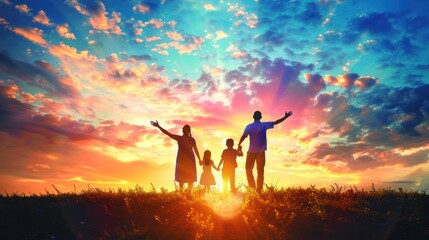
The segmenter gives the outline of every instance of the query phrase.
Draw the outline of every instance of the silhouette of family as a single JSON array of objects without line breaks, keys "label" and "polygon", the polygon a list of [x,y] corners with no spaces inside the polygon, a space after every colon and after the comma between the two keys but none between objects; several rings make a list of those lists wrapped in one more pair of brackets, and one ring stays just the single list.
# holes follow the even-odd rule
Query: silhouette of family
[{"label": "silhouette of family", "polygon": [[[235,170],[238,166],[235,158],[243,156],[241,144],[249,135],[249,148],[247,153],[245,167],[248,186],[261,194],[264,182],[265,152],[267,149],[267,139],[266,132],[292,115],[291,111],[285,113],[283,117],[275,121],[261,122],[262,114],[260,111],[255,111],[253,115],[254,122],[247,125],[239,141],[237,149],[233,148],[234,144],[234,140],[230,138],[226,140],[226,149],[223,150],[218,167],[211,158],[211,151],[205,150],[202,161],[199,153],[195,139],[191,136],[191,127],[185,124],[182,129],[183,136],[172,134],[160,126],[158,121],[151,121],[151,125],[160,129],[165,134],[178,142],[178,150],[176,160],[175,177],[175,181],[179,183],[180,191],[183,191],[185,183],[190,191],[193,187],[193,183],[197,181],[197,176],[195,154],[199,161],[199,163],[204,168],[200,178],[200,185],[204,186],[206,192],[209,192],[211,186],[216,184],[214,176],[211,170],[213,168],[220,172],[220,167],[223,163],[222,173],[223,187],[225,193],[229,181],[232,194],[236,192],[235,181]],[[256,183],[253,173],[253,169],[256,162],[257,176]]]}]

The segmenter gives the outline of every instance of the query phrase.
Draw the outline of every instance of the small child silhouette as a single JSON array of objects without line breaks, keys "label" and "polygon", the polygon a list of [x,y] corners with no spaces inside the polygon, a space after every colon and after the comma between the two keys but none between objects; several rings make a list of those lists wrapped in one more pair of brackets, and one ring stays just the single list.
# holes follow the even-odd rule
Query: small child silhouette
[{"label": "small child silhouette", "polygon": [[211,152],[208,150],[207,149],[204,153],[203,160],[199,162],[201,163],[199,164],[203,166],[203,172],[201,175],[200,181],[200,185],[201,185],[205,186],[205,190],[208,194],[211,185],[216,185],[214,175],[212,174],[211,169],[212,167],[218,171],[219,171],[219,168],[215,166],[214,162],[211,159]]},{"label": "small child silhouette", "polygon": [[228,181],[229,180],[231,188],[232,193],[236,193],[235,182],[235,169],[238,165],[237,164],[236,157],[239,156],[243,156],[243,155],[241,147],[240,145],[237,150],[233,148],[234,144],[234,143],[233,139],[227,139],[226,142],[227,149],[224,149],[224,150],[221,156],[221,160],[218,165],[218,169],[223,163],[222,173],[223,183],[223,191],[225,192],[227,191],[227,187]]}]

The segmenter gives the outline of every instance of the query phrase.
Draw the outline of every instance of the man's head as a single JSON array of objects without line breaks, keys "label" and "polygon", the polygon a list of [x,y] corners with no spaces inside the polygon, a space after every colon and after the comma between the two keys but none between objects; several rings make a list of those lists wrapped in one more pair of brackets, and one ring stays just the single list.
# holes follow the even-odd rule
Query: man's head
[{"label": "man's head", "polygon": [[258,121],[262,119],[262,115],[260,111],[255,111],[253,115],[253,119]]}]

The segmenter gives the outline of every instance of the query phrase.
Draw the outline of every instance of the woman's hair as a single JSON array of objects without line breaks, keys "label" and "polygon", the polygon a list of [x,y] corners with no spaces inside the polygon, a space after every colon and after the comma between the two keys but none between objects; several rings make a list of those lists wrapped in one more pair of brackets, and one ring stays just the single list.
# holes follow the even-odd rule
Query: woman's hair
[{"label": "woman's hair", "polygon": [[182,129],[184,134],[186,134],[190,137],[192,137],[191,132],[191,127],[187,124],[185,125],[184,125]]},{"label": "woman's hair", "polygon": [[211,152],[208,150],[207,149],[204,153],[203,159],[203,163],[204,165],[208,165],[210,164],[211,156]]}]

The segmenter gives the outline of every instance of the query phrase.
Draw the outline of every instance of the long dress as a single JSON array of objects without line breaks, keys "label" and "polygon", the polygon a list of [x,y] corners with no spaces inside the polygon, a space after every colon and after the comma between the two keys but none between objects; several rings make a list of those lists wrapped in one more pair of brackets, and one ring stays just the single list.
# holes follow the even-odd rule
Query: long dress
[{"label": "long dress", "polygon": [[206,165],[207,164],[203,164],[203,172],[201,175],[200,181],[200,185],[206,185],[204,186],[211,185],[216,185],[214,176],[211,170],[213,164],[214,167],[214,165],[213,161],[210,161],[210,164]]},{"label": "long dress", "polygon": [[181,136],[177,135],[173,138],[178,142],[178,151],[176,161],[175,177],[175,181],[185,183],[192,183],[197,181],[197,176],[195,156],[194,154],[193,147],[196,143],[194,138],[186,136]]}]

